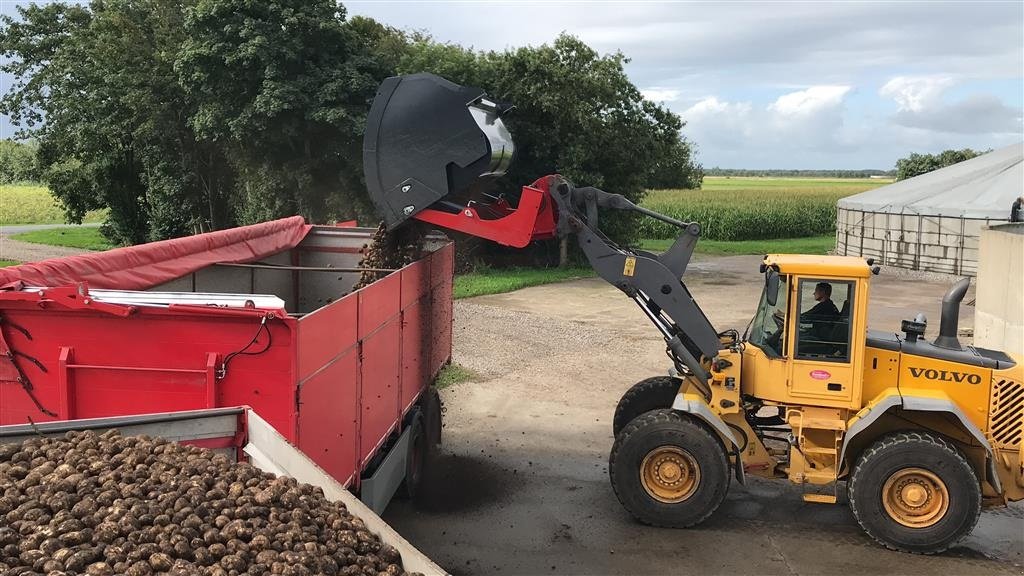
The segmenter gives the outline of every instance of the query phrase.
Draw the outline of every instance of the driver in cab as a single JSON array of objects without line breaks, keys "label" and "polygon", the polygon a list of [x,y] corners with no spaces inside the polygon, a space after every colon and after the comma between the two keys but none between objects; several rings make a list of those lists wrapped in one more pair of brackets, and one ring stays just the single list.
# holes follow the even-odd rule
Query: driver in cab
[{"label": "driver in cab", "polygon": [[[810,328],[804,333],[816,340],[823,341],[827,340],[834,324],[840,316],[839,310],[831,299],[832,291],[832,284],[825,282],[818,282],[815,287],[813,297],[816,303],[813,307],[800,315],[800,322],[804,324],[811,324]],[[816,347],[818,343],[808,343]]]},{"label": "driver in cab", "polygon": [[816,320],[833,320],[840,316],[839,310],[831,299],[832,291],[832,285],[826,282],[820,282],[816,284],[813,294],[813,298],[817,303],[809,310],[801,314],[801,323],[813,322]]}]

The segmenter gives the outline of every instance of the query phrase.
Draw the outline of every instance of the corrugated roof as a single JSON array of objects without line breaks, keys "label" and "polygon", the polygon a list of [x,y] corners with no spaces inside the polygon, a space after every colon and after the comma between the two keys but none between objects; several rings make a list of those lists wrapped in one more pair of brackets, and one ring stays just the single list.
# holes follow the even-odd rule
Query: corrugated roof
[{"label": "corrugated roof", "polygon": [[873,212],[1001,220],[1009,220],[1012,202],[1024,193],[1024,143],[1018,143],[948,167],[838,200],[838,208]]}]

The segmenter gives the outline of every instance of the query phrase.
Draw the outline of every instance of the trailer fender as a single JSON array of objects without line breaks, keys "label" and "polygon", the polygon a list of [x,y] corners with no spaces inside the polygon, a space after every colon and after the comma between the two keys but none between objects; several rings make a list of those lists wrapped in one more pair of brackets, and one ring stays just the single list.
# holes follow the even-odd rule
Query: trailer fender
[{"label": "trailer fender", "polygon": [[858,414],[856,420],[848,427],[840,453],[839,466],[846,462],[846,453],[851,440],[861,433],[869,429],[873,423],[890,410],[898,406],[907,411],[930,412],[943,412],[955,416],[964,428],[986,451],[987,479],[998,493],[1003,493],[1002,487],[996,469],[993,449],[983,433],[962,411],[949,397],[901,394],[895,389],[887,389]]},{"label": "trailer fender", "polygon": [[730,447],[736,459],[734,468],[737,481],[745,485],[745,476],[740,454],[741,448],[735,436],[724,421],[712,411],[706,401],[698,395],[690,393],[678,393],[675,398],[672,405],[672,409],[692,415],[709,426],[718,434],[724,445]]}]

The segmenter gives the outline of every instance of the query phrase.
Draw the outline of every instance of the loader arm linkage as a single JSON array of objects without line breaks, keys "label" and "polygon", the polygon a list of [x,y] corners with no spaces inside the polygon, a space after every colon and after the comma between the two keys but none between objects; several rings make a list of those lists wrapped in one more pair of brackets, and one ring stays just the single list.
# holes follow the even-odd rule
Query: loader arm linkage
[{"label": "loader arm linkage", "polygon": [[[704,363],[715,357],[720,347],[720,341],[716,331],[681,280],[692,255],[700,234],[700,224],[682,222],[636,205],[622,195],[609,193],[593,187],[575,187],[560,175],[549,176],[549,192],[555,206],[559,237],[574,232],[580,247],[597,274],[632,299],[665,338],[667,350],[677,370],[690,373],[706,386],[710,375]],[[669,249],[659,256],[648,252],[620,247],[605,236],[598,227],[598,207],[633,211],[681,228],[681,234]]]}]

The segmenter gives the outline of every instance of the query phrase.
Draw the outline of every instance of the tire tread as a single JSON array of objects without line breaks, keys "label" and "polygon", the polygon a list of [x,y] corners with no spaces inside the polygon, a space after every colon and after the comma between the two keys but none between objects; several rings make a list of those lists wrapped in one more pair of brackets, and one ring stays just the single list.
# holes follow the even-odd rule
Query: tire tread
[{"label": "tire tread", "polygon": [[655,406],[639,412],[627,420],[628,410],[634,407],[645,397],[669,388],[674,388],[673,397],[681,383],[680,379],[669,376],[656,376],[642,380],[631,387],[623,395],[616,406],[613,418],[613,434],[617,436],[633,419],[648,411],[660,408],[669,408],[671,404],[664,406]]},{"label": "tire tread", "polygon": [[[614,463],[620,449],[626,442],[630,436],[645,428],[660,423],[668,424],[675,423],[691,429],[693,433],[706,435],[720,446],[722,442],[716,437],[704,426],[696,422],[690,417],[669,409],[660,409],[647,412],[638,416],[623,428],[615,442],[609,458],[609,471],[612,488],[616,495],[621,501],[620,486],[617,480]],[[684,528],[699,524],[712,515],[724,499],[727,492],[727,488],[722,492],[718,502],[698,518],[685,524],[674,524],[662,523],[645,519],[640,520],[646,524],[657,527]],[[729,468],[729,461],[723,448],[720,453],[721,463],[726,469],[725,481],[728,483],[730,479]]]},{"label": "tire tread", "polygon": [[[863,515],[857,508],[857,488],[865,473],[863,463],[904,444],[921,443],[929,444],[945,452],[954,458],[957,464],[967,471],[971,476],[976,478],[974,469],[956,446],[943,437],[925,432],[909,431],[890,434],[882,438],[864,450],[858,458],[847,486],[849,504],[854,516],[861,527],[872,539],[889,549],[902,552],[929,555],[941,553],[959,542],[953,541],[944,546],[928,551],[919,551],[895,545],[879,536],[875,531],[864,522]],[[977,524],[980,517],[981,507],[977,506],[973,520],[961,538],[970,533]]]}]

